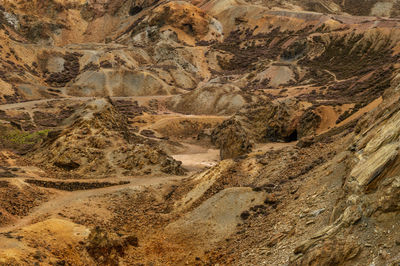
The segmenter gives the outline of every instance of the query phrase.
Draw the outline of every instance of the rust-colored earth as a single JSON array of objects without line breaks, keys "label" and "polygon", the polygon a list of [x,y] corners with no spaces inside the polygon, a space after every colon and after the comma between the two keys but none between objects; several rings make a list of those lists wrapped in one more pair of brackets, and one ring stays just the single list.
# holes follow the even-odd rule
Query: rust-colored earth
[{"label": "rust-colored earth", "polygon": [[400,258],[400,2],[393,0],[348,1],[330,0],[204,0],[182,1],[130,0],[38,0],[30,1],[0,0],[0,265],[399,265]]}]

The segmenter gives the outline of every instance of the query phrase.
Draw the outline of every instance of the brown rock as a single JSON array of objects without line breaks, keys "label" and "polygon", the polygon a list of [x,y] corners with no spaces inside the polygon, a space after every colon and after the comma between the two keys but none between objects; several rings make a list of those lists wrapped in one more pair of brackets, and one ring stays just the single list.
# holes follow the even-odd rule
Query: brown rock
[{"label": "brown rock", "polygon": [[213,131],[212,136],[212,142],[216,147],[220,148],[220,157],[223,161],[223,159],[235,158],[248,153],[251,152],[253,145],[248,135],[240,123],[234,119],[230,119],[225,121]]}]

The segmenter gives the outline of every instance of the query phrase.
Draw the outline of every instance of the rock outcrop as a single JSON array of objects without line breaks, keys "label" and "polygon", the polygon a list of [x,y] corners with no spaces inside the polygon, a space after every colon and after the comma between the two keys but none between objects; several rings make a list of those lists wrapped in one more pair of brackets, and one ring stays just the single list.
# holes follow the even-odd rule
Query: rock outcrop
[{"label": "rock outcrop", "polygon": [[[371,239],[375,228],[394,228],[398,226],[396,221],[390,218],[399,215],[400,181],[398,174],[399,165],[399,128],[398,124],[400,120],[398,104],[399,97],[398,92],[389,89],[388,95],[382,105],[367,116],[358,125],[357,133],[352,140],[353,144],[347,149],[353,151],[345,157],[341,154],[337,156],[344,158],[348,169],[344,174],[343,187],[344,199],[338,202],[332,213],[330,224],[297,247],[294,252],[302,255],[292,258],[291,265],[303,265],[308,264],[312,261],[321,264],[334,261],[339,264],[347,264],[356,261],[372,252],[380,255],[373,260],[379,264],[388,263],[389,254],[398,250],[397,244],[385,246],[389,251],[385,251],[379,247],[385,242],[397,243],[398,232],[392,231],[384,240],[377,237],[372,248],[368,251],[369,243],[365,243],[365,239]],[[395,264],[399,262],[398,258],[393,257],[390,261]]]},{"label": "rock outcrop", "polygon": [[159,148],[156,143],[149,141],[142,137],[137,135],[129,128],[126,118],[117,112],[113,106],[104,99],[94,101],[89,104],[79,113],[79,117],[68,127],[61,132],[56,133],[36,151],[32,155],[32,160],[41,166],[52,169],[62,176],[75,175],[81,178],[101,178],[119,175],[140,175],[153,173],[162,173],[182,175],[184,171],[179,163]]},{"label": "rock outcrop", "polygon": [[215,129],[212,135],[212,141],[215,146],[221,149],[221,159],[230,158],[245,154],[251,151],[252,143],[278,142],[291,142],[296,141],[301,138],[314,135],[321,122],[321,117],[310,108],[306,109],[300,102],[290,99],[282,101],[274,101],[266,103],[257,103],[252,105],[248,105],[231,118],[225,121]]},{"label": "rock outcrop", "polygon": [[213,131],[211,135],[211,141],[216,147],[220,149],[220,157],[222,160],[231,158],[235,158],[239,156],[244,155],[252,151],[253,144],[252,140],[249,135],[243,127],[239,121],[233,120],[226,120]]}]

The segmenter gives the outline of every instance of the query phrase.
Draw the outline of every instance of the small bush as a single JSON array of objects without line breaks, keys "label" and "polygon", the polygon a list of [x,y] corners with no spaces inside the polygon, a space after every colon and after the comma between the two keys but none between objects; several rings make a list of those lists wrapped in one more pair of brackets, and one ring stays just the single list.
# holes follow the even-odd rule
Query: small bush
[{"label": "small bush", "polygon": [[28,132],[16,129],[3,126],[0,126],[0,148],[12,149],[18,151],[26,150],[32,147],[32,146],[46,138],[50,130],[47,129],[38,131]]}]

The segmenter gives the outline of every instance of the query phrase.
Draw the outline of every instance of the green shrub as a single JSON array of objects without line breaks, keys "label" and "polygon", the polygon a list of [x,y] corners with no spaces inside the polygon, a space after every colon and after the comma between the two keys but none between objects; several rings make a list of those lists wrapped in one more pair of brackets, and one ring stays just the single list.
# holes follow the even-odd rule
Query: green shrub
[{"label": "green shrub", "polygon": [[47,129],[38,131],[28,132],[8,127],[0,126],[0,148],[6,148],[10,149],[21,150],[19,149],[25,150],[46,138],[50,130]]}]

